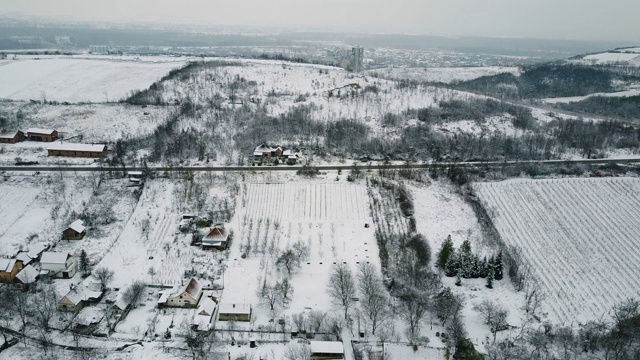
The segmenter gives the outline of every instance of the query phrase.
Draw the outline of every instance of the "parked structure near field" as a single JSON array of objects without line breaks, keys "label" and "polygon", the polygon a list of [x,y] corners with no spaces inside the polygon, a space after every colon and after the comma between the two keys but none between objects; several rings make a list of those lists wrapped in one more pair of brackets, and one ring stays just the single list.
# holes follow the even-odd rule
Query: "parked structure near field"
[{"label": "parked structure near field", "polygon": [[228,303],[222,302],[219,307],[218,320],[221,321],[238,321],[247,322],[251,321],[252,309],[250,304],[242,303]]},{"label": "parked structure near field", "polygon": [[8,283],[12,282],[18,273],[23,269],[23,262],[15,259],[10,259],[0,258],[0,282],[4,283]]},{"label": "parked structure near field", "polygon": [[221,224],[217,224],[211,229],[207,235],[203,237],[201,245],[203,249],[216,249],[223,250],[227,248],[229,236],[229,230]]},{"label": "parked structure near field", "polygon": [[43,252],[41,259],[41,273],[54,277],[61,278],[70,278],[74,276],[77,269],[76,264],[72,255],[68,253],[48,252]]},{"label": "parked structure near field", "polygon": [[47,142],[51,142],[57,140],[59,135],[58,131],[50,129],[34,128],[28,128],[27,131],[27,136],[28,140],[32,141]]},{"label": "parked structure near field", "polygon": [[81,240],[86,234],[86,228],[83,221],[79,219],[70,224],[67,229],[63,230],[63,240]]},{"label": "parked structure near field", "polygon": [[342,342],[338,341],[310,341],[311,355],[311,360],[339,360],[344,359],[344,347]]},{"label": "parked structure near field", "polygon": [[203,293],[202,285],[195,278],[191,278],[187,284],[181,287],[176,287],[169,291],[163,293],[158,303],[158,306],[160,306],[190,308],[196,307]]},{"label": "parked structure near field", "polygon": [[91,158],[98,158],[104,155],[107,150],[107,146],[103,144],[88,144],[66,143],[60,143],[48,147],[48,156],[78,157]]},{"label": "parked structure near field", "polygon": [[14,144],[23,140],[24,138],[24,133],[21,131],[11,131],[4,129],[0,131],[0,143],[9,143]]}]

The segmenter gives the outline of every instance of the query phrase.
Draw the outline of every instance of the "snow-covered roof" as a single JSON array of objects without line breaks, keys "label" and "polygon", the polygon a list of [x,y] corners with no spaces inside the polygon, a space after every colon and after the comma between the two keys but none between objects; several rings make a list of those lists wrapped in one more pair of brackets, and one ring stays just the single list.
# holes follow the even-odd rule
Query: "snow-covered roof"
[{"label": "snow-covered roof", "polygon": [[83,221],[79,219],[71,223],[68,227],[68,228],[73,230],[79,233],[82,233],[86,229]]},{"label": "snow-covered roof", "polygon": [[93,291],[82,285],[78,285],[73,289],[68,292],[65,296],[72,304],[77,305],[84,301],[97,299],[102,295],[102,291]]},{"label": "snow-covered roof", "polygon": [[217,226],[212,228],[208,234],[204,237],[203,238],[203,242],[219,241],[226,241],[228,237],[229,233],[226,228]]},{"label": "snow-covered roof", "polygon": [[22,261],[23,265],[28,265],[32,260],[32,259],[27,252],[21,252],[16,256],[16,260],[21,261]]},{"label": "snow-covered roof", "polygon": [[118,308],[119,310],[123,311],[130,305],[130,301],[127,301],[127,297],[125,295],[125,291],[121,290],[118,294],[114,303],[114,306]]},{"label": "snow-covered roof", "polygon": [[38,270],[35,269],[32,265],[28,265],[19,272],[16,276],[17,279],[23,284],[30,284],[36,281],[36,279],[39,274]]},{"label": "snow-covered roof", "polygon": [[103,152],[107,149],[105,144],[89,144],[67,143],[61,143],[59,144],[55,144],[48,147],[48,150],[61,151],[72,151],[93,152]]},{"label": "snow-covered roof", "polygon": [[0,258],[0,272],[11,272],[13,269],[16,262],[16,259],[10,259]]},{"label": "snow-covered roof", "polygon": [[202,286],[195,278],[191,278],[189,282],[180,289],[176,295],[179,295],[185,293],[185,292],[195,299],[198,300],[202,292]]},{"label": "snow-covered roof", "polygon": [[43,134],[52,135],[55,130],[50,129],[36,128],[30,128],[26,130],[28,134],[29,133]]},{"label": "snow-covered roof", "polygon": [[224,303],[224,302],[220,304],[219,313],[222,314],[236,314],[234,315],[251,314],[251,305],[244,303]]},{"label": "snow-covered roof", "polygon": [[19,132],[17,131],[11,131],[4,130],[0,131],[0,138],[13,139],[16,135]]},{"label": "snow-covered roof", "polygon": [[69,253],[48,252],[44,252],[41,259],[41,263],[56,264],[65,264],[67,259],[69,255]]},{"label": "snow-covered roof", "polygon": [[197,314],[197,315],[201,315],[212,316],[215,310],[216,303],[210,298],[206,297],[208,298],[203,298],[198,305]]},{"label": "snow-covered roof", "polygon": [[31,246],[30,247],[30,251],[28,252],[28,256],[32,258],[37,258],[43,251],[47,249],[47,245],[43,243],[38,243]]},{"label": "snow-covered roof", "polygon": [[343,343],[338,341],[310,341],[311,354],[343,354],[344,350]]}]

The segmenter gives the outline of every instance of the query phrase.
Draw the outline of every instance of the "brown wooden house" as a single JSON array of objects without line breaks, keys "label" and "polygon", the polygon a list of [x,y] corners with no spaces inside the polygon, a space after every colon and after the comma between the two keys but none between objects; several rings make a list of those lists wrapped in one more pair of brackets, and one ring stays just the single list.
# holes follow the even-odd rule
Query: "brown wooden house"
[{"label": "brown wooden house", "polygon": [[59,136],[58,131],[50,129],[33,128],[29,128],[27,131],[27,136],[28,140],[32,141],[47,142],[51,142],[57,140]]},{"label": "brown wooden house", "polygon": [[63,231],[63,240],[81,240],[85,236],[86,232],[86,228],[82,220],[76,220],[68,226],[68,228]]},{"label": "brown wooden house", "polygon": [[13,281],[18,273],[23,269],[23,262],[15,259],[8,259],[2,258],[0,261],[0,282],[5,283],[9,283]]},{"label": "brown wooden house", "polygon": [[6,130],[2,129],[4,130],[0,130],[0,143],[7,143],[14,144],[23,140],[24,138],[24,133],[21,131],[12,131]]}]

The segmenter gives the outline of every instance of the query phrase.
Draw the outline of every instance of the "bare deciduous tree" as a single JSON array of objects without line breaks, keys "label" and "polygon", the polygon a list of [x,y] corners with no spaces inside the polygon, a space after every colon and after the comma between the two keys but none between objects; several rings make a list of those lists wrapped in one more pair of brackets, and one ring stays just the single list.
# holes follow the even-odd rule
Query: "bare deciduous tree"
[{"label": "bare deciduous tree", "polygon": [[386,290],[374,266],[368,263],[361,263],[358,269],[358,288],[362,297],[361,301],[362,307],[372,326],[372,333],[375,335],[377,327],[386,321],[389,315],[388,306],[388,298],[386,295]]},{"label": "bare deciduous tree", "polygon": [[349,310],[353,303],[353,299],[356,293],[356,287],[353,276],[347,264],[342,263],[334,265],[331,271],[328,288],[329,295],[334,301],[336,303],[344,309],[344,318],[347,319]]},{"label": "bare deciduous tree", "polygon": [[99,268],[94,271],[94,275],[98,280],[100,282],[102,290],[106,289],[113,279],[114,275],[114,272],[104,267],[100,267],[102,268]]}]

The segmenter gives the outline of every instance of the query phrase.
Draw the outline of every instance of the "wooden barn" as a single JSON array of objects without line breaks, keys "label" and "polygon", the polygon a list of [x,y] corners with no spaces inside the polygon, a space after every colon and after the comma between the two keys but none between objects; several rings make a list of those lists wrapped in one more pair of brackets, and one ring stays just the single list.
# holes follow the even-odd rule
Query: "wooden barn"
[{"label": "wooden barn", "polygon": [[66,143],[62,143],[60,144],[56,144],[48,147],[48,156],[78,157],[89,158],[98,158],[104,155],[107,150],[107,146],[103,144],[88,144]]},{"label": "wooden barn", "polygon": [[52,142],[58,139],[58,131],[50,129],[33,128],[29,128],[27,131],[27,136],[28,140],[32,141],[45,142]]},{"label": "wooden barn", "polygon": [[23,140],[24,138],[24,133],[21,131],[12,131],[6,130],[2,129],[4,130],[0,130],[0,143],[7,143],[14,144]]},{"label": "wooden barn", "polygon": [[86,228],[82,220],[76,220],[68,226],[68,228],[63,231],[63,240],[81,240],[86,234]]}]

